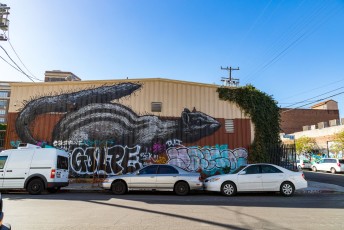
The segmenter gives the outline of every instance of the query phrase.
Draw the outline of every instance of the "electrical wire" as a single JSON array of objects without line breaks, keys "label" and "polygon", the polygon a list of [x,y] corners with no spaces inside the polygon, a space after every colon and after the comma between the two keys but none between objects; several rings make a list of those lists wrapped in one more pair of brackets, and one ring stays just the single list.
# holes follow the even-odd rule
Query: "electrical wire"
[{"label": "electrical wire", "polygon": [[271,47],[265,53],[261,59],[262,60],[266,60],[262,64],[257,66],[254,71],[245,76],[248,82],[253,77],[264,71],[281,58],[292,48],[303,40],[308,37],[316,31],[319,27],[319,26],[325,22],[340,9],[336,7],[329,7],[325,9],[326,5],[319,5],[309,14],[300,18],[297,22],[282,34],[280,39],[275,41]]},{"label": "electrical wire", "polygon": [[12,45],[12,43],[10,41],[10,35],[9,31],[11,30],[8,30],[7,40],[10,45],[10,46],[19,60],[26,70],[30,73],[31,77],[32,78],[39,81],[43,81],[42,80],[38,78],[33,74],[32,73],[26,66],[21,59]]},{"label": "electrical wire", "polygon": [[[344,87],[339,87],[339,88],[326,92],[316,96],[312,97],[296,103],[290,105],[284,108],[288,108],[292,106],[306,102],[312,99],[314,99],[321,96],[328,94],[334,91],[336,91],[340,89],[343,89]],[[314,101],[310,102],[313,103],[314,103]]]},{"label": "electrical wire", "polygon": [[[323,98],[316,100],[315,102],[319,102],[324,100],[327,99],[337,96],[344,93],[344,91],[341,92],[336,94]],[[283,113],[294,110],[300,108],[301,108],[308,105],[315,103],[313,102],[312,103],[308,103],[295,108],[283,111],[280,113]]]},{"label": "electrical wire", "polygon": [[23,74],[33,82],[34,82],[34,81],[31,76],[30,76],[23,71],[19,66],[10,56],[4,48],[0,45],[0,48],[5,52],[8,57],[15,65],[19,70],[19,72],[21,72]]}]

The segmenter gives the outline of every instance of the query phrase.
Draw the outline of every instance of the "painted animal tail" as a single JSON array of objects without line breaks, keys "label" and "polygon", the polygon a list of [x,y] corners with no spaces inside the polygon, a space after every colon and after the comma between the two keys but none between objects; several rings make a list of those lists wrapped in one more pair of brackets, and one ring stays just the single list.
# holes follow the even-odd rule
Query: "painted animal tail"
[{"label": "painted animal tail", "polygon": [[35,120],[37,116],[48,113],[53,112],[65,113],[71,110],[76,110],[80,108],[89,104],[96,103],[108,103],[115,99],[118,99],[125,96],[129,95],[141,87],[141,84],[129,83],[122,83],[118,84],[109,86],[103,86],[92,89],[87,89],[71,93],[67,93],[54,96],[46,96],[33,100],[26,104],[19,114],[16,120],[16,131],[18,135],[22,142],[36,144],[38,141],[34,139],[30,130],[30,124]]}]

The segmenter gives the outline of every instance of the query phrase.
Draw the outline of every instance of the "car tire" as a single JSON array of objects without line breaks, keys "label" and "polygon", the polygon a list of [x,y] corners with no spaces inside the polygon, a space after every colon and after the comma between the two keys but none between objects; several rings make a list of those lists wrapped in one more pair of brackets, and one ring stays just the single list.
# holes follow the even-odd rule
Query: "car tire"
[{"label": "car tire", "polygon": [[182,181],[180,182],[179,182],[175,185],[174,190],[175,194],[180,196],[184,196],[188,194],[190,190],[189,187],[188,183]]},{"label": "car tire", "polygon": [[51,188],[47,188],[47,191],[50,193],[55,193],[59,191],[60,189],[60,187],[55,187]]},{"label": "car tire", "polygon": [[302,167],[300,166],[298,166],[298,171],[302,171]]},{"label": "car tire", "polygon": [[336,172],[335,168],[332,167],[330,171],[331,171],[332,174],[336,174]]},{"label": "car tire", "polygon": [[313,172],[317,172],[317,170],[315,166],[313,166],[312,169]]},{"label": "car tire", "polygon": [[44,189],[44,185],[42,180],[40,179],[34,179],[30,181],[27,187],[27,192],[28,190],[29,194],[34,195],[38,195],[42,193]]},{"label": "car tire", "polygon": [[111,189],[113,194],[117,195],[121,195],[125,194],[127,190],[127,186],[126,186],[125,182],[121,181],[116,181],[112,184]]},{"label": "car tire", "polygon": [[280,189],[280,193],[284,196],[292,196],[294,194],[295,190],[295,189],[294,185],[290,182],[285,182],[281,184]]},{"label": "car tire", "polygon": [[226,196],[233,196],[237,193],[237,189],[235,184],[232,182],[226,182],[222,184],[221,189],[221,193]]}]

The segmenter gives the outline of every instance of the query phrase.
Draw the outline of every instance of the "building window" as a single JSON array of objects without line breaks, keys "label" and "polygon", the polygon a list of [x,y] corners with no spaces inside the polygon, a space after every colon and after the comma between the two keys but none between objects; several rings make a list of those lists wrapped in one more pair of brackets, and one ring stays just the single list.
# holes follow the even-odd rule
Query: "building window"
[{"label": "building window", "polygon": [[0,91],[0,97],[5,98],[9,97],[8,96],[8,92],[6,91]]},{"label": "building window", "polygon": [[152,102],[151,105],[151,111],[154,112],[161,112],[162,110],[162,103],[160,102]]},{"label": "building window", "polygon": [[0,100],[0,108],[6,107],[7,105],[7,101],[5,100]]},{"label": "building window", "polygon": [[7,112],[5,110],[1,110],[0,108],[0,115],[3,115]]},{"label": "building window", "polygon": [[225,127],[226,133],[234,133],[234,120],[232,119],[226,119],[225,122]]},{"label": "building window", "polygon": [[5,118],[0,118],[0,123],[5,123]]}]

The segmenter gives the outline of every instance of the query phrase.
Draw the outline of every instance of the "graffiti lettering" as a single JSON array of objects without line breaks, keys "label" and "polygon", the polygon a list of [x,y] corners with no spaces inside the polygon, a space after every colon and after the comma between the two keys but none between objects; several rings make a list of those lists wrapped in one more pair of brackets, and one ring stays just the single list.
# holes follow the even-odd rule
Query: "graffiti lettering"
[{"label": "graffiti lettering", "polygon": [[178,146],[182,144],[182,141],[178,139],[171,139],[173,140],[168,140],[166,143],[167,146],[170,147],[174,146]]},{"label": "graffiti lettering", "polygon": [[126,146],[117,145],[112,147],[85,147],[87,148],[78,147],[74,148],[71,154],[70,159],[70,163],[72,172],[79,175],[92,174],[106,174],[108,175],[123,174],[128,172],[132,172],[143,167],[142,163],[140,161],[140,146],[135,146],[133,149]]},{"label": "graffiti lettering", "polygon": [[245,148],[238,148],[233,150],[227,149],[209,148],[187,147],[180,147],[178,148],[172,147],[167,150],[168,159],[168,164],[176,165],[186,170],[191,171],[196,171],[200,169],[206,171],[212,171],[229,167],[233,171],[239,166],[246,163],[246,161],[248,154]]}]

